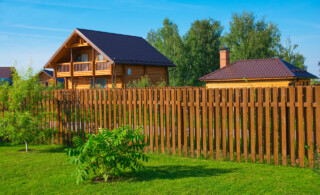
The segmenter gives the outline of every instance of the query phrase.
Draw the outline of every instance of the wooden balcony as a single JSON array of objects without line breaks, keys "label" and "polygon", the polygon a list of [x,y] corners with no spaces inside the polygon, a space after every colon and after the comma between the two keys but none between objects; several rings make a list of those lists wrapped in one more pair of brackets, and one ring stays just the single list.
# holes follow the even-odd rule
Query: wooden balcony
[{"label": "wooden balcony", "polygon": [[71,63],[60,63],[58,64],[57,65],[57,77],[70,77],[71,75],[70,67]]},{"label": "wooden balcony", "polygon": [[92,76],[92,62],[73,62],[74,72],[73,71],[73,76]]},{"label": "wooden balcony", "polygon": [[103,61],[98,61],[96,62],[95,63],[95,75],[111,75],[111,64],[109,62]]}]

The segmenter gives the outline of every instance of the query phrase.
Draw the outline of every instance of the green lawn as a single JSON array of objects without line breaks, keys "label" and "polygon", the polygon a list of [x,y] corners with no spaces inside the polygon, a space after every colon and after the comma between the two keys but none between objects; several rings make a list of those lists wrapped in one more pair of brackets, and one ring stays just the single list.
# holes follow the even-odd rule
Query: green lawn
[{"label": "green lawn", "polygon": [[145,163],[146,168],[135,174],[128,172],[120,180],[106,183],[88,183],[76,185],[72,174],[76,167],[66,163],[66,157],[64,150],[61,146],[43,146],[32,146],[29,148],[35,150],[28,153],[19,151],[24,149],[23,146],[0,146],[0,194],[63,194],[111,193],[140,194],[181,194],[179,193],[192,194],[223,193],[268,193],[272,194],[277,193],[300,193],[317,194],[320,190],[320,176],[308,169],[259,164],[244,163],[204,160],[156,154],[147,154],[150,158],[148,163]]}]

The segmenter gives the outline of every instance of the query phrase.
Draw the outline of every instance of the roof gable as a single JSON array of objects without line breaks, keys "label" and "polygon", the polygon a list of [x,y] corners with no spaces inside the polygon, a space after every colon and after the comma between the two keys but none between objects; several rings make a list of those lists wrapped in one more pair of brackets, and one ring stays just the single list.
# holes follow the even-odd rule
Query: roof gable
[{"label": "roof gable", "polygon": [[242,60],[236,61],[223,68],[219,69],[200,78],[199,80],[205,81],[206,80],[217,80],[238,79],[247,79],[270,78],[287,78],[291,77],[302,78],[317,78],[317,77],[289,63],[284,61],[279,58],[270,58],[266,59],[262,59]]}]

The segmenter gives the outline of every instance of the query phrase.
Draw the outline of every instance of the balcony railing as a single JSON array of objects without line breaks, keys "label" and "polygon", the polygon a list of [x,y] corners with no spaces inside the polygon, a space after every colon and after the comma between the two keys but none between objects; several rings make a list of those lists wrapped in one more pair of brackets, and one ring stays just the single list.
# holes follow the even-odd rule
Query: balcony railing
[{"label": "balcony railing", "polygon": [[92,71],[92,66],[91,62],[74,62],[73,64],[74,68],[74,72],[85,72]]},{"label": "balcony railing", "polygon": [[96,71],[110,70],[111,69],[110,64],[111,63],[103,61],[99,61],[95,63],[96,65]]},{"label": "balcony railing", "polygon": [[70,70],[70,63],[61,63],[63,64],[58,64],[57,67],[57,71],[60,72],[69,72]]}]

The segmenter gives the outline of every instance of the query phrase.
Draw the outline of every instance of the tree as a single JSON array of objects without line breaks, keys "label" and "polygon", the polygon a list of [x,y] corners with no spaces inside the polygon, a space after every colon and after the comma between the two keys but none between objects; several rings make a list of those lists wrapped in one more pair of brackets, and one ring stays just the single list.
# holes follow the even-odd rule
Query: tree
[{"label": "tree", "polygon": [[186,70],[181,75],[184,79],[184,85],[188,85],[197,86],[204,84],[197,79],[219,68],[219,52],[220,40],[223,28],[219,22],[209,18],[210,19],[197,20],[192,24],[190,29],[184,37],[184,42],[186,50],[185,57],[187,61]]},{"label": "tree", "polygon": [[278,56],[284,60],[302,69],[306,70],[307,68],[308,67],[304,64],[305,60],[305,57],[301,54],[299,52],[295,52],[295,51],[298,47],[298,44],[292,44],[292,43],[289,37],[285,42],[285,45],[280,47],[279,54]]},{"label": "tree", "polygon": [[33,72],[30,67],[25,71],[25,74],[20,75],[15,71],[13,75],[13,83],[11,87],[7,84],[0,86],[0,99],[6,109],[3,116],[0,119],[0,136],[8,140],[14,144],[18,144],[25,143],[26,151],[28,151],[28,142],[34,142],[43,141],[45,137],[51,135],[52,130],[45,127],[48,127],[43,119],[43,118],[46,113],[42,111],[46,110],[45,105],[39,107],[44,99],[48,97],[52,88],[46,88],[41,84],[40,84],[37,76],[33,76]]},{"label": "tree", "polygon": [[184,52],[183,44],[182,40],[179,34],[178,28],[179,27],[167,18],[163,20],[163,27],[156,30],[150,30],[147,36],[147,41],[152,45],[160,52],[164,55],[170,60],[178,67],[174,68],[170,68],[169,71],[170,71],[169,78],[170,85],[177,86],[175,85],[180,85],[183,78],[179,77],[179,72],[183,72],[183,68],[184,62],[183,64],[184,58],[183,50]]},{"label": "tree", "polygon": [[230,32],[225,34],[223,40],[224,44],[231,48],[230,52],[231,52],[230,58],[231,62],[238,60],[250,59],[269,58],[277,56],[280,45],[280,38],[281,34],[277,26],[270,22],[266,22],[264,18],[258,19],[253,13],[243,12],[240,14],[236,13],[232,15],[232,20],[230,23]]}]

